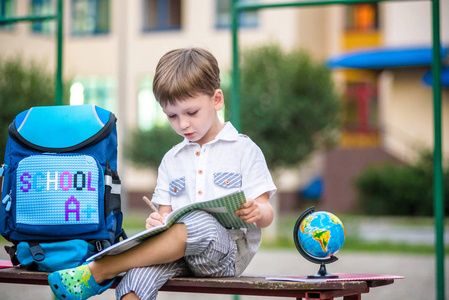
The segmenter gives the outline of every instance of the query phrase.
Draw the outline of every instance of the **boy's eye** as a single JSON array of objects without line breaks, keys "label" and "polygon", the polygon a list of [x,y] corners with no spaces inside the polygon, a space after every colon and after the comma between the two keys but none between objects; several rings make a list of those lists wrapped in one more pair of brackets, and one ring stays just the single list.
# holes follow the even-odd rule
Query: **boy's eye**
[{"label": "boy's eye", "polygon": [[175,118],[177,116],[175,115],[167,115],[168,118],[171,119]]},{"label": "boy's eye", "polygon": [[189,112],[188,114],[189,116],[193,116],[197,114],[198,111],[193,111],[195,112]]}]

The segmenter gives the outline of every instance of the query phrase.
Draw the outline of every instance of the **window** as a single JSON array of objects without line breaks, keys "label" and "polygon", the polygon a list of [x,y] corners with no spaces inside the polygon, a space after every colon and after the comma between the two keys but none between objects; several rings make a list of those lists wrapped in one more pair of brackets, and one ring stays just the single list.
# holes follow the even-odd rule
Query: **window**
[{"label": "window", "polygon": [[352,5],[347,7],[346,15],[346,30],[364,31],[368,31],[377,30],[379,26],[378,5],[377,3],[359,3],[361,4]]},{"label": "window", "polygon": [[[14,1],[12,0],[0,0],[0,17],[10,17],[14,16]],[[14,26],[13,24],[8,24],[10,25],[0,25],[0,29],[5,30],[13,30]]]},{"label": "window", "polygon": [[139,86],[138,101],[138,123],[139,129],[144,130],[149,130],[155,126],[170,125],[167,118],[158,102],[156,100],[152,90],[153,78],[151,77],[145,77],[140,80]]},{"label": "window", "polygon": [[378,111],[377,88],[376,83],[362,82],[357,82],[353,83],[348,83],[347,86],[346,95],[343,106],[343,124],[345,129],[358,132],[367,132],[379,129],[378,128]]},{"label": "window", "polygon": [[[216,28],[229,28],[231,25],[231,0],[216,0],[217,13],[216,18]],[[257,11],[244,11],[239,13],[239,27],[256,27],[258,24],[258,15]],[[244,3],[253,3],[258,2],[257,0],[238,0]]]},{"label": "window", "polygon": [[72,30],[72,35],[77,36],[86,36],[100,34],[107,34],[110,30],[110,0],[72,0],[72,24],[71,22]]},{"label": "window", "polygon": [[[54,1],[50,0],[31,0],[31,15],[50,15],[55,13]],[[41,34],[46,35],[53,35],[55,31],[55,21],[47,21],[43,22],[35,22],[31,23],[31,29],[33,33]]]},{"label": "window", "polygon": [[382,142],[380,131],[377,85],[374,81],[352,81],[347,83],[345,95],[343,102],[342,113],[342,121],[343,121],[339,145],[340,147],[349,149],[356,148],[365,148],[380,147]]},{"label": "window", "polygon": [[76,78],[72,83],[70,89],[70,105],[92,104],[111,111],[116,111],[115,91],[116,83],[113,78],[104,77],[90,76],[91,77]]},{"label": "window", "polygon": [[143,30],[146,31],[173,30],[179,30],[181,27],[181,0],[144,0],[144,18]]}]

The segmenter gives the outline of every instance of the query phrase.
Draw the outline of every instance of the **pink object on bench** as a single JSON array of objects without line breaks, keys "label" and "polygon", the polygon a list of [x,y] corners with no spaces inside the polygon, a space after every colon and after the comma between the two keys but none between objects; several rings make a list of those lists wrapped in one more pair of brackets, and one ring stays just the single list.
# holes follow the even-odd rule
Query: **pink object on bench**
[{"label": "pink object on bench", "polygon": [[9,268],[14,267],[11,261],[10,260],[0,259],[0,268]]},{"label": "pink object on bench", "polygon": [[388,280],[403,279],[403,276],[391,275],[364,274],[344,273],[332,273],[332,275],[337,275],[339,278],[325,278],[321,279],[319,278],[315,278],[311,279],[306,276],[279,276],[267,277],[266,280],[271,281],[286,281],[319,282],[331,282],[354,281],[363,281],[384,280]]}]

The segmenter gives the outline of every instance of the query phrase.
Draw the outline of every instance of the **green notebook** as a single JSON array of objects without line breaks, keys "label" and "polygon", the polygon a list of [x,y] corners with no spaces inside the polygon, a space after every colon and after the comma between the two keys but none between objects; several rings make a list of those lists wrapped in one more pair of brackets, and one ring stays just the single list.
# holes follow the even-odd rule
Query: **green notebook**
[{"label": "green notebook", "polygon": [[166,230],[172,226],[181,216],[193,210],[202,210],[206,211],[212,215],[227,229],[246,228],[252,229],[256,228],[255,224],[247,224],[237,216],[236,216],[234,212],[241,208],[242,204],[246,202],[246,199],[243,192],[241,191],[217,199],[195,203],[185,206],[171,212],[167,217],[164,225],[157,226],[146,230],[119,242],[103,250],[88,258],[87,261],[96,260],[106,255],[115,255],[125,251],[139,244],[150,237]]}]

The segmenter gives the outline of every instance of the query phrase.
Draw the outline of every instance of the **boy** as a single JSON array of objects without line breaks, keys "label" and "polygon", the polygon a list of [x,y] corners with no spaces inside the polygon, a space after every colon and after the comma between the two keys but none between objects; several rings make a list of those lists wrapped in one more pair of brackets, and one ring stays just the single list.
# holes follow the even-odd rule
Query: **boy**
[{"label": "boy", "polygon": [[159,168],[157,183],[152,202],[159,204],[159,211],[151,214],[146,221],[146,229],[161,224],[168,213],[189,203],[218,198],[239,190],[244,190],[247,201],[236,214],[247,223],[255,223],[258,229],[245,229],[227,230],[218,223],[215,218],[203,211],[194,211],[186,214],[168,230],[119,255],[108,256],[77,268],[55,272],[49,275],[49,283],[54,293],[61,299],[86,299],[109,288],[117,274],[128,271],[116,290],[117,299],[155,299],[159,289],[166,281],[175,276],[223,277],[240,275],[248,265],[260,245],[262,228],[268,226],[273,221],[273,209],[268,200],[276,190],[261,150],[247,137],[239,134],[230,123],[222,124],[216,113],[223,108],[224,100],[220,85],[219,69],[215,57],[205,49],[193,48],[173,50],[164,55],[158,63],[153,84],[154,93],[174,130],[185,140],[172,148],[164,157]]}]

